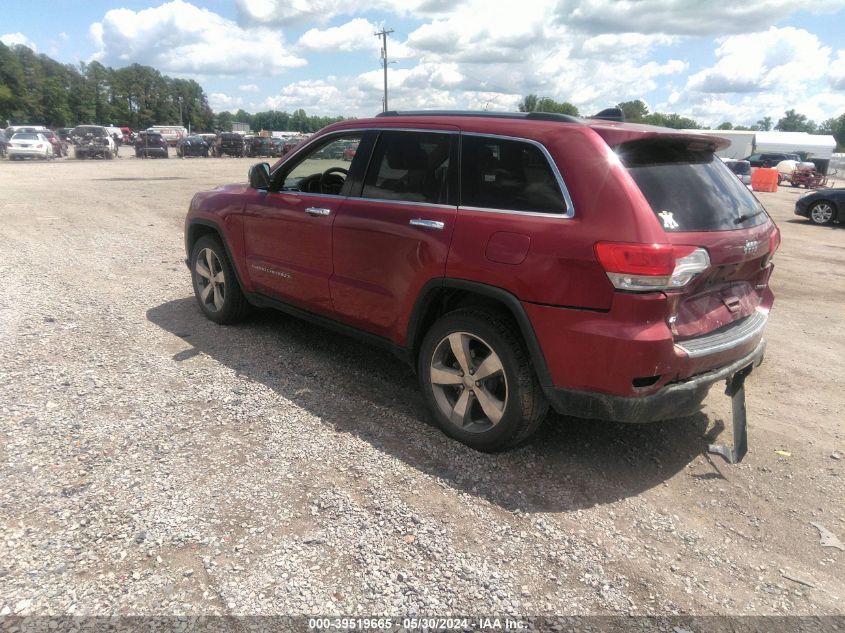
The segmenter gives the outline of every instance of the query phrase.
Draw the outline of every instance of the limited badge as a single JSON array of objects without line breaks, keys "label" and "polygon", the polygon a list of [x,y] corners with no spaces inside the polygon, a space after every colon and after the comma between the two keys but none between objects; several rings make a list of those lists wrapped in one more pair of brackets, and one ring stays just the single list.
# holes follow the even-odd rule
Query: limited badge
[{"label": "limited badge", "polygon": [[672,212],[664,210],[665,211],[660,211],[657,215],[662,219],[664,228],[669,229],[675,229],[679,228],[679,224],[675,220]]}]

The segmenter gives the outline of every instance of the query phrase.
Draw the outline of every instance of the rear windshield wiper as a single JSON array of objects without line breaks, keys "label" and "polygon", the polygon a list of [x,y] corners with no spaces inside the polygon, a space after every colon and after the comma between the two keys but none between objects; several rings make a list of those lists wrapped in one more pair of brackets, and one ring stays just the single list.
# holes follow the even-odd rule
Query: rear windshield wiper
[{"label": "rear windshield wiper", "polygon": [[762,211],[758,211],[752,214],[745,214],[741,215],[734,220],[734,224],[740,224],[746,221],[759,215]]}]

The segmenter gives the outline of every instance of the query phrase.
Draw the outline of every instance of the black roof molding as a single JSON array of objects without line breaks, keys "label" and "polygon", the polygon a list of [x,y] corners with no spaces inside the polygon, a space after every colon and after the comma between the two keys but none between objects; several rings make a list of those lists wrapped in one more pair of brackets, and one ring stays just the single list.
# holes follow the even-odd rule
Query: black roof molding
[{"label": "black roof molding", "polygon": [[457,116],[489,118],[524,119],[527,120],[554,121],[566,123],[582,123],[579,118],[563,114],[542,112],[511,112],[495,111],[424,110],[420,111],[389,111],[380,113],[375,116],[380,117],[411,116],[436,116],[453,117]]},{"label": "black roof molding", "polygon": [[596,119],[613,121],[624,122],[625,120],[624,113],[619,107],[609,107],[588,118],[592,119]]}]

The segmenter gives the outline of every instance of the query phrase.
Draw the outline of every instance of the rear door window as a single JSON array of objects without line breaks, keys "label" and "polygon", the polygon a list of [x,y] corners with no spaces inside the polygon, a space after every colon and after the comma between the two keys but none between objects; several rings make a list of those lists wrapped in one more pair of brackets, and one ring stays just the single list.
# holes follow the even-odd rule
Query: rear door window
[{"label": "rear door window", "polygon": [[768,216],[760,203],[720,159],[708,149],[699,149],[684,142],[664,141],[637,141],[619,146],[616,152],[645,197],[664,229],[672,232],[734,230],[764,224]]},{"label": "rear door window", "polygon": [[557,214],[565,214],[566,206],[558,180],[545,155],[538,146],[528,142],[489,136],[479,136],[466,134],[462,136],[461,171],[461,205],[465,207],[511,211]]},{"label": "rear door window", "polygon": [[453,135],[442,133],[387,131],[380,134],[363,184],[362,197],[376,199],[437,204],[448,204],[450,197],[450,158]]}]

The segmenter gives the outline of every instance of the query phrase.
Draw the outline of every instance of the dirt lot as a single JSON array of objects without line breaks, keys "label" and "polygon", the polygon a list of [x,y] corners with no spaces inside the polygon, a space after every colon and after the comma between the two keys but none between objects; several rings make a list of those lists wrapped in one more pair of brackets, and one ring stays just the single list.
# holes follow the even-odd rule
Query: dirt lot
[{"label": "dirt lot", "polygon": [[819,228],[791,214],[797,190],[758,195],[781,227],[783,239],[772,284],[777,297],[767,332],[768,358],[747,382],[751,450],[742,465],[729,466],[705,453],[708,440],[728,414],[727,401],[715,388],[703,413],[654,425],[631,426],[552,417],[531,444],[505,455],[480,455],[446,438],[428,422],[412,373],[390,355],[286,316],[263,312],[243,326],[223,328],[204,320],[194,302],[183,250],[183,218],[194,191],[246,177],[249,159],[140,160],[125,156],[115,161],[0,162],[0,389],[0,614],[521,614],[842,614],[845,601],[845,551],[821,546],[816,522],[845,541],[845,227]]}]

